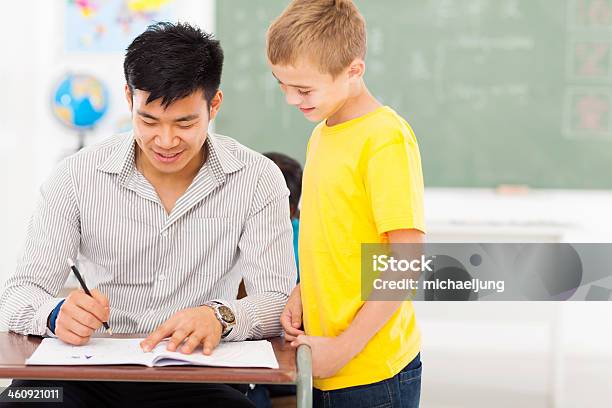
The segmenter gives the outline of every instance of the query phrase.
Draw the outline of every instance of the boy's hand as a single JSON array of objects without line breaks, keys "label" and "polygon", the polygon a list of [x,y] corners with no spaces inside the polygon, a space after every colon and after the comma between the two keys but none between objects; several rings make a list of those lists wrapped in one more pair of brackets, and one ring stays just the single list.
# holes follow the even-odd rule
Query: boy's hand
[{"label": "boy's hand", "polygon": [[162,324],[144,340],[140,344],[142,349],[146,352],[151,351],[160,341],[169,336],[171,336],[170,340],[167,346],[167,350],[174,351],[184,342],[184,345],[179,349],[183,354],[189,354],[199,345],[203,344],[203,354],[210,355],[215,347],[220,343],[223,328],[212,308],[208,306],[201,306],[182,310],[176,313]]},{"label": "boy's hand", "polygon": [[312,354],[312,373],[313,377],[324,378],[332,377],[350,361],[353,356],[347,344],[344,344],[341,337],[325,337],[300,335],[290,344],[294,347],[304,344],[310,346]]},{"label": "boy's hand", "polygon": [[109,317],[109,302],[106,296],[96,289],[91,290],[92,296],[87,295],[82,289],[78,289],[71,292],[62,305],[58,314],[55,327],[55,335],[63,341],[69,344],[76,345],[83,345],[87,343],[94,331],[101,327],[104,321],[108,321]]},{"label": "boy's hand", "polygon": [[299,328],[302,326],[302,316],[303,312],[301,298],[300,283],[293,290],[289,297],[284,309],[281,314],[280,321],[285,333],[285,339],[288,341],[294,341],[299,335],[303,335],[304,331]]}]

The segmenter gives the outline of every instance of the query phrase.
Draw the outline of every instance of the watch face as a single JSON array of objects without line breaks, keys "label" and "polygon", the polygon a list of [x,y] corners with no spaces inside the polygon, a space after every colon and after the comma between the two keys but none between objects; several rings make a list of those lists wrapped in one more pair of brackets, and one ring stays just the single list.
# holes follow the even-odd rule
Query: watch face
[{"label": "watch face", "polygon": [[229,307],[223,305],[218,307],[218,310],[222,318],[225,322],[230,324],[234,322],[235,318],[233,313]]}]

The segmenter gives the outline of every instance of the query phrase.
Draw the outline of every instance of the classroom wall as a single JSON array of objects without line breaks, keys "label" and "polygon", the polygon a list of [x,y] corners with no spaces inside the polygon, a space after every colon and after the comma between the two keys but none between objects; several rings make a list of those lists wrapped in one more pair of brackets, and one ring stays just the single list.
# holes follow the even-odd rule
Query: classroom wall
[{"label": "classroom wall", "polygon": [[[4,199],[0,201],[0,213],[5,214],[0,225],[0,284],[14,271],[16,259],[24,242],[26,225],[34,207],[38,189],[59,160],[75,151],[78,141],[76,134],[63,126],[51,113],[51,93],[55,85],[65,72],[80,72],[93,75],[103,80],[110,92],[109,112],[92,133],[87,135],[86,144],[94,143],[112,135],[117,129],[117,120],[126,117],[129,113],[124,97],[123,55],[119,53],[109,54],[67,54],[63,48],[63,24],[64,0],[36,0],[27,2],[15,1],[3,3],[2,10],[3,20],[0,26],[0,89],[2,93],[0,100],[0,175]],[[214,14],[215,4],[213,0],[182,0],[176,2],[178,19],[191,22],[208,31],[214,31]]]},{"label": "classroom wall", "polygon": [[[62,9],[59,1],[36,0],[28,2],[12,1],[3,5],[3,20],[0,26],[0,91],[0,174],[2,187],[0,237],[0,284],[14,271],[16,259],[23,245],[27,221],[34,207],[37,189],[58,161],[76,147],[76,137],[60,125],[50,113],[49,104],[51,88],[65,70],[81,70],[104,78],[113,95],[110,117],[126,110],[123,100],[122,55],[100,56],[64,56],[61,51]],[[483,356],[506,357],[509,365],[523,364],[522,358],[531,358],[538,367],[518,373],[533,375],[532,382],[512,378],[501,385],[512,392],[547,394],[556,365],[551,356],[558,346],[568,358],[579,358],[585,378],[591,378],[596,398],[610,389],[595,380],[611,378],[608,370],[588,371],[598,363],[612,361],[612,325],[609,318],[611,303],[534,304],[499,303],[486,306],[485,313],[482,305],[417,304],[416,308],[424,333],[424,360],[431,365],[425,372],[424,392],[430,396],[436,394],[436,385],[453,384],[458,388],[457,395],[477,382],[483,387],[494,388],[504,367],[489,367],[459,379],[465,367],[485,361]],[[483,237],[501,240],[514,236],[580,242],[605,242],[610,240],[612,197],[611,192],[538,191],[525,195],[501,195],[489,190],[428,189],[426,196],[426,215],[430,235],[437,240],[477,240]],[[214,0],[194,1],[181,2],[181,15],[205,29],[214,30]],[[114,123],[104,121],[91,136],[90,143],[112,135]],[[435,356],[463,355],[463,360],[443,360]],[[575,366],[565,368],[565,382],[576,372]],[[526,404],[522,406],[545,406]]]}]

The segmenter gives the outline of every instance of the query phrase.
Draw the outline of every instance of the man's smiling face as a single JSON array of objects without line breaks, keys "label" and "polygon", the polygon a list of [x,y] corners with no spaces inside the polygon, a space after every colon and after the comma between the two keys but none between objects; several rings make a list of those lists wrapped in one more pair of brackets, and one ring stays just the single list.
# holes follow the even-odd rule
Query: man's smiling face
[{"label": "man's smiling face", "polygon": [[206,139],[210,120],[215,117],[221,102],[221,92],[217,93],[213,99],[210,110],[201,89],[164,107],[159,99],[146,103],[149,93],[135,88],[133,95],[126,86],[126,95],[130,104],[135,139],[142,153],[142,158],[146,163],[146,167],[151,167],[161,174],[169,175],[178,174],[189,168],[200,168],[202,156],[202,147]]}]

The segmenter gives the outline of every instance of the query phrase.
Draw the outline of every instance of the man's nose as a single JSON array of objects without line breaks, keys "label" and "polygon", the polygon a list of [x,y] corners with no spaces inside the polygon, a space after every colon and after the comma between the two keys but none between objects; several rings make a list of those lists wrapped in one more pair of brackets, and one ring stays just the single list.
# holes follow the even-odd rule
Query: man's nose
[{"label": "man's nose", "polygon": [[172,129],[168,127],[162,127],[160,132],[156,138],[156,144],[161,148],[166,150],[170,150],[178,145],[180,142],[179,138],[174,136]]}]

